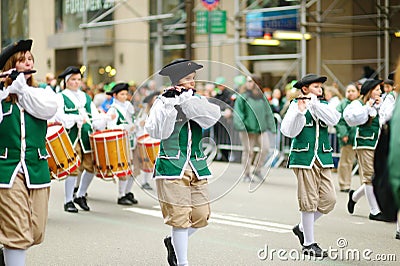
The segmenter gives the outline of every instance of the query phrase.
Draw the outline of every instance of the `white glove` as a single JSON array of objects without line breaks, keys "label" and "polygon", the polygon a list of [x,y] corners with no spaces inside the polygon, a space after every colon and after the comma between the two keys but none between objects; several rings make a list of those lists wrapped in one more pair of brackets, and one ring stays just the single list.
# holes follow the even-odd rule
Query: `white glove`
[{"label": "white glove", "polygon": [[84,120],[82,116],[78,115],[76,115],[75,120],[76,123],[78,128],[82,128]]},{"label": "white glove", "polygon": [[180,105],[185,102],[189,100],[193,95],[193,92],[191,88],[190,90],[186,91],[185,91],[179,95],[179,105]]},{"label": "white glove", "polygon": [[27,86],[25,77],[23,73],[20,73],[17,77],[12,83],[11,85],[7,87],[7,91],[8,89],[10,94],[11,93],[17,94],[22,96],[24,93],[24,87]]}]

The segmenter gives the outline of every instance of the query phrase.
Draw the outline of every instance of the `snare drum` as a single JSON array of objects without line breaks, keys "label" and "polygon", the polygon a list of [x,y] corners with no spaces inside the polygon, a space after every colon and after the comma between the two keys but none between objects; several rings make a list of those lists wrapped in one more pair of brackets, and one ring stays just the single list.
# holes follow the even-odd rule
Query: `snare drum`
[{"label": "snare drum", "polygon": [[153,170],[155,162],[155,160],[159,152],[160,145],[160,141],[156,139],[152,138],[147,134],[146,134],[144,135],[143,135],[137,139],[137,149],[139,149],[139,160],[141,161],[142,169],[145,172],[151,173]]},{"label": "snare drum", "polygon": [[90,135],[90,141],[93,153],[94,166],[97,177],[107,180],[113,180],[117,177],[124,177],[132,174],[131,166],[132,162],[132,158],[130,148],[128,135],[127,131],[119,129],[112,129],[108,130],[104,130],[96,132]]},{"label": "snare drum", "polygon": [[46,141],[46,148],[50,156],[48,159],[48,163],[52,179],[56,179],[60,180],[65,179],[68,175],[76,170],[80,165],[80,160],[73,148],[71,141],[63,126],[55,124],[48,126],[47,130]]}]

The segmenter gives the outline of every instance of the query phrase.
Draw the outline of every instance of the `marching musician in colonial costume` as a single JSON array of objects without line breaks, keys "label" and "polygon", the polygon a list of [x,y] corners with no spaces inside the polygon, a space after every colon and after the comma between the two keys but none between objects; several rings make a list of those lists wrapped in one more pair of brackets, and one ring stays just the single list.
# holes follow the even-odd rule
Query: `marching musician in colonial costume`
[{"label": "marching musician in colonial costume", "polygon": [[34,59],[31,52],[32,40],[21,40],[6,47],[0,55],[0,69],[6,77],[0,79],[0,167],[1,171],[0,178],[0,243],[5,247],[0,252],[0,265],[25,266],[26,250],[32,246],[39,244],[44,240],[45,230],[48,214],[48,205],[51,180],[47,160],[49,156],[46,151],[45,138],[46,140],[47,121],[57,112],[56,94],[50,89],[38,88],[32,74],[26,74],[17,72],[33,73]]},{"label": "marching musician in colonial costume", "polygon": [[[127,100],[129,88],[129,83],[118,83],[106,94],[113,96],[114,100],[107,113],[108,117],[113,117],[114,119],[107,121],[107,129],[122,129],[127,131],[131,143],[131,147],[133,150],[135,143],[135,135],[134,133],[135,129],[133,115],[134,117],[134,108],[131,102]],[[127,175],[129,176],[119,177],[118,186],[118,198],[117,203],[121,205],[128,205],[137,204],[138,202],[134,197],[134,195],[131,191],[134,181],[133,175]]]},{"label": "marching musician in colonial costume", "polygon": [[328,105],[327,101],[318,99],[323,94],[322,85],[328,78],[312,74],[307,74],[293,86],[299,89],[305,95],[292,101],[286,114],[282,122],[281,130],[282,134],[292,139],[289,157],[289,168],[292,168],[297,177],[298,185],[298,201],[301,214],[301,223],[295,226],[293,229],[294,234],[298,237],[302,246],[303,253],[319,257],[325,257],[327,255],[314,240],[314,224],[317,219],[333,210],[336,202],[336,195],[334,185],[331,174],[331,168],[333,167],[332,150],[329,140],[328,133],[328,126],[332,126],[336,125],[340,118],[340,113],[334,108]]},{"label": "marching musician in colonial costume", "polygon": [[188,265],[187,253],[189,236],[199,228],[206,226],[210,215],[210,210],[207,186],[207,178],[212,177],[207,165],[206,157],[201,149],[202,129],[208,128],[214,125],[221,116],[219,107],[208,102],[206,98],[194,94],[195,80],[196,71],[204,67],[194,62],[183,59],[178,59],[163,67],[159,74],[170,78],[172,86],[156,99],[145,124],[145,128],[152,138],[161,139],[159,156],[156,160],[154,174],[156,182],[158,197],[165,223],[172,226],[172,242],[170,237],[163,239],[168,251],[168,261],[170,265]]},{"label": "marching musician in colonial costume", "polygon": [[379,111],[382,101],[380,96],[382,92],[380,86],[383,80],[367,79],[362,86],[360,92],[362,96],[359,100],[353,102],[343,111],[343,117],[350,126],[357,126],[357,129],[353,147],[356,151],[363,183],[356,191],[350,189],[347,207],[349,213],[353,214],[355,205],[362,196],[366,195],[370,209],[369,219],[371,220],[386,221],[382,214],[373,191],[372,181],[372,177],[374,173],[373,160],[374,162],[374,151],[377,145],[380,133],[379,116]]},{"label": "marching musician in colonial costume", "polygon": [[[77,154],[80,157],[82,162],[79,168],[68,176],[65,180],[65,199],[64,210],[68,212],[79,212],[73,202],[77,203],[83,210],[88,211],[90,210],[85,196],[88,188],[94,176],[94,169],[91,151],[89,136],[93,131],[104,129],[106,125],[106,117],[98,112],[97,108],[92,101],[89,95],[80,90],[82,74],[79,68],[72,66],[68,66],[58,77],[64,80],[65,88],[58,96],[58,109],[55,117],[55,121],[61,122],[66,129]],[[81,173],[81,178],[78,191],[75,198],[73,200],[73,194],[76,180],[79,173]]]}]

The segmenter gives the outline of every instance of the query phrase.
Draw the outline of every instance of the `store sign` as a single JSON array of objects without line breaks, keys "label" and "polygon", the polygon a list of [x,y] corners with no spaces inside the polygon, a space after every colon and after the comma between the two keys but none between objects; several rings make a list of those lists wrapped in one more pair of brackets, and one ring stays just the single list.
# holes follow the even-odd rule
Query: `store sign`
[{"label": "store sign", "polygon": [[[226,32],[226,11],[222,10],[216,10],[210,12],[211,22],[211,33],[214,34],[225,34]],[[201,34],[208,34],[208,25],[209,21],[208,16],[209,11],[197,11],[196,14],[196,33]]]},{"label": "store sign", "polygon": [[258,12],[251,12],[246,15],[246,33],[247,37],[263,37],[267,33],[271,33],[277,30],[287,30],[294,31],[298,30],[298,10],[294,9],[289,10],[276,11]]},{"label": "store sign", "polygon": [[95,11],[108,9],[114,6],[115,2],[115,0],[65,0],[64,3],[64,14],[68,14],[83,13],[85,9],[84,8],[86,2],[86,11]]}]

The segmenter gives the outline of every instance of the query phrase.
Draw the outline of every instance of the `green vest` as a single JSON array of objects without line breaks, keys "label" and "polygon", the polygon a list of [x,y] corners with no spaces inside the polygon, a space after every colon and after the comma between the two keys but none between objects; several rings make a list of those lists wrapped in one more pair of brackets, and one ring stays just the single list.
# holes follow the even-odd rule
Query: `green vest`
[{"label": "green vest", "polygon": [[0,167],[1,171],[0,180],[0,187],[11,187],[13,181],[16,174],[15,169],[20,162],[22,163],[28,188],[40,188],[50,186],[50,174],[47,159],[49,156],[46,150],[46,141],[47,121],[36,118],[27,113],[16,104],[2,101],[3,120],[0,124]]},{"label": "green vest", "polygon": [[306,168],[311,169],[315,159],[318,159],[323,168],[328,168],[333,167],[332,150],[328,135],[328,127],[322,120],[313,120],[311,113],[307,110],[305,115],[306,119],[306,123],[300,134],[293,139],[291,145],[289,157],[289,168]]},{"label": "green vest", "polygon": [[375,149],[380,134],[379,115],[378,115],[372,119],[372,122],[368,122],[362,125],[357,126],[356,134],[354,140],[354,149]]},{"label": "green vest", "polygon": [[200,146],[202,138],[202,129],[196,122],[189,120],[177,118],[172,134],[169,138],[161,141],[160,146],[160,150],[158,158],[156,159],[155,172],[155,177],[170,178],[181,178],[184,172],[186,164],[189,162],[199,179],[210,178],[211,174],[208,168],[206,158]]},{"label": "green vest", "polygon": [[[115,124],[119,125],[124,124],[128,124],[128,122],[125,117],[118,109],[118,108],[111,106],[111,108],[115,108],[116,112],[117,110],[118,116],[117,123]],[[129,136],[130,148],[133,149],[135,148],[135,135],[133,134],[129,134]],[[134,120],[132,116],[132,118],[132,123]]]},{"label": "green vest", "polygon": [[[91,124],[89,124],[87,120],[86,123],[82,125],[80,142],[82,147],[83,147],[84,153],[87,153],[91,151],[90,141],[89,136],[92,132]],[[64,110],[65,114],[79,114],[79,110],[78,109],[72,101],[64,94],[61,95],[63,95],[64,103]],[[77,124],[75,124],[72,128],[68,129],[67,132],[74,146],[75,146],[78,140],[79,129],[78,128]],[[92,118],[90,104],[91,106],[91,100],[90,96],[85,93],[86,98],[85,109],[90,119]]]}]

